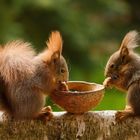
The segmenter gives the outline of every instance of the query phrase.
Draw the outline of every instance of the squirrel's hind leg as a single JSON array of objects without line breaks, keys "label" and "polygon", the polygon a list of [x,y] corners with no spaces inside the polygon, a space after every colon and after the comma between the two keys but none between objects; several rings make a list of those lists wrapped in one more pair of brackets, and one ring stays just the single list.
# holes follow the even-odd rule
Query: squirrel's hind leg
[{"label": "squirrel's hind leg", "polygon": [[125,120],[130,117],[132,117],[136,116],[132,108],[131,107],[131,106],[126,105],[125,110],[119,111],[118,110],[116,114],[115,115],[115,120],[118,122]]},{"label": "squirrel's hind leg", "polygon": [[50,120],[53,118],[53,114],[52,111],[51,106],[46,106],[48,107],[44,107],[39,114],[35,119],[43,121],[44,123],[48,123],[46,122]]}]

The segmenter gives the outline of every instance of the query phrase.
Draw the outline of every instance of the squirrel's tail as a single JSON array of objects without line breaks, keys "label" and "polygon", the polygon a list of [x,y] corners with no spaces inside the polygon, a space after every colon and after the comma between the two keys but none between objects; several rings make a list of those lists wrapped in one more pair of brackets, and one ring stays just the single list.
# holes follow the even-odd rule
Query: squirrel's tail
[{"label": "squirrel's tail", "polygon": [[35,54],[34,50],[30,47],[31,45],[22,41],[13,41],[11,42],[6,44],[2,50],[0,52],[0,74],[6,82],[11,83],[25,78],[26,77],[30,76],[34,73],[35,67],[33,63],[32,64],[32,60]]}]

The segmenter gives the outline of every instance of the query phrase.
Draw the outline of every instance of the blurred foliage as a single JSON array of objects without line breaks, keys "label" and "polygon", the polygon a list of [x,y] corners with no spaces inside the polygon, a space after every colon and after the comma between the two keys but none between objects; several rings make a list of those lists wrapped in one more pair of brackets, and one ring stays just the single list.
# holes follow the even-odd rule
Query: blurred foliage
[{"label": "blurred foliage", "polygon": [[[139,7],[140,1],[136,0],[117,0],[119,1],[111,0],[56,0],[13,0],[0,0],[0,43],[2,44],[8,41],[21,38],[32,43],[38,52],[43,49],[46,41],[51,31],[55,30],[59,30],[63,36],[64,44],[63,53],[68,62],[70,73],[70,80],[81,80],[93,82],[102,83],[104,79],[104,68],[108,58],[114,51],[118,48],[121,40],[127,31],[134,29],[139,29],[140,13]],[[102,102],[97,108],[98,110],[105,109],[123,109],[125,102],[125,94],[121,93],[115,89],[106,90],[105,97]]]}]

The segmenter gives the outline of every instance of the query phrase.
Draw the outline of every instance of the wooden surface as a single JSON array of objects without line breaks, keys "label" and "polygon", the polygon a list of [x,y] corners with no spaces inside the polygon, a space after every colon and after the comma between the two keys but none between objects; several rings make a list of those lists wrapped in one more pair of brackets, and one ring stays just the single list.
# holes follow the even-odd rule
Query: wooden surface
[{"label": "wooden surface", "polygon": [[119,123],[115,122],[114,115],[117,111],[98,111],[96,112],[90,112],[83,114],[79,115],[75,115],[63,112],[54,112],[54,118],[46,124],[42,124],[42,122],[36,121],[17,121],[13,122],[9,121],[4,121],[4,123],[1,119],[0,126],[0,140],[23,140],[75,140],[140,140],[140,118],[130,118],[125,121],[121,123]]}]

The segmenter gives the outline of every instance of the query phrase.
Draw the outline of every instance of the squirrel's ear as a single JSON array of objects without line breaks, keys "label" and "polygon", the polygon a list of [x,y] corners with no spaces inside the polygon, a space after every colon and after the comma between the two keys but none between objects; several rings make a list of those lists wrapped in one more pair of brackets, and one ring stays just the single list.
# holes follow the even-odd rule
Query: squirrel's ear
[{"label": "squirrel's ear", "polygon": [[55,53],[60,52],[61,55],[62,49],[62,45],[63,43],[62,38],[59,32],[57,31],[53,31],[55,32],[52,32],[49,38],[49,40],[50,41],[46,42],[49,50],[53,52],[57,52]]},{"label": "squirrel's ear", "polygon": [[47,63],[58,61],[56,60],[60,60],[60,56],[62,51],[62,39],[60,33],[57,31],[53,32],[52,32],[50,36],[48,41],[46,43],[48,48],[39,55],[39,57],[41,57],[44,62],[49,62]]},{"label": "squirrel's ear", "polygon": [[139,35],[137,31],[131,31],[127,33],[124,38],[122,42],[119,51],[120,49],[120,58],[121,56],[122,60],[125,60],[126,56],[128,56],[130,51],[134,50],[132,49],[138,46]]},{"label": "squirrel's ear", "polygon": [[58,51],[59,52],[54,52],[51,56],[51,61],[49,62],[56,64],[57,64],[57,63],[60,59],[60,52]]},{"label": "squirrel's ear", "polygon": [[125,58],[127,55],[128,57],[129,51],[127,47],[122,47],[120,50],[120,56],[123,58]]},{"label": "squirrel's ear", "polygon": [[1,45],[0,46],[0,51],[4,50],[3,49]]},{"label": "squirrel's ear", "polygon": [[126,49],[131,50],[134,48],[138,47],[139,35],[137,31],[133,30],[133,31],[128,32],[125,36],[121,44],[120,49],[121,50],[124,48],[128,48]]}]

